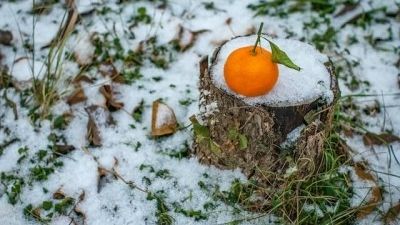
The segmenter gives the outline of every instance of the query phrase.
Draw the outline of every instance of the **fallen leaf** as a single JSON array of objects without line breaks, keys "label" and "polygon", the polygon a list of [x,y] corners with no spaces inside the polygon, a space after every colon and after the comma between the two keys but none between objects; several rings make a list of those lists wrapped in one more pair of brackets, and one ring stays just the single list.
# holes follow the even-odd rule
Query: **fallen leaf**
[{"label": "fallen leaf", "polygon": [[397,204],[393,206],[384,214],[383,219],[384,223],[387,224],[391,223],[395,221],[399,218],[400,212],[400,203],[397,203]]},{"label": "fallen leaf", "polygon": [[53,199],[58,199],[56,200],[64,199],[66,196],[66,194],[62,191],[61,186],[57,191],[53,193]]},{"label": "fallen leaf", "polygon": [[100,91],[105,98],[106,100],[106,107],[112,112],[120,109],[123,108],[124,104],[122,102],[118,102],[114,99],[112,90],[111,85],[102,85],[104,86],[100,87]]},{"label": "fallen leaf", "polygon": [[152,109],[152,120],[151,125],[152,129],[151,134],[154,137],[172,134],[176,132],[177,127],[177,123],[175,115],[173,110],[167,105],[159,100],[153,102]]},{"label": "fallen leaf", "polygon": [[400,137],[394,135],[389,133],[385,133],[377,134],[371,132],[367,132],[363,137],[363,141],[366,146],[379,145],[383,145],[391,143],[396,141],[400,141]]},{"label": "fallen leaf", "polygon": [[104,62],[100,64],[99,68],[99,72],[105,77],[109,77],[112,80],[119,83],[124,83],[125,81],[125,79],[120,75],[118,71],[115,67],[112,62],[108,61],[109,62]]},{"label": "fallen leaf", "polygon": [[36,208],[32,210],[33,217],[39,221],[41,220],[41,209],[38,207],[36,207]]},{"label": "fallen leaf", "polygon": [[81,221],[77,224],[86,224],[86,218],[87,218],[85,213],[77,204],[74,208],[74,211],[77,216],[80,217]]},{"label": "fallen leaf", "polygon": [[54,152],[58,154],[65,155],[74,150],[75,150],[75,147],[71,145],[54,145]]},{"label": "fallen leaf", "polygon": [[87,76],[85,75],[79,75],[77,76],[70,82],[78,86],[80,85],[80,82],[84,82],[92,84],[93,82],[93,80]]},{"label": "fallen leaf", "polygon": [[85,109],[88,115],[87,132],[87,139],[91,145],[96,146],[101,146],[101,141],[100,132],[98,127],[93,117],[92,112],[96,110],[96,106],[92,106]]},{"label": "fallen leaf", "polygon": [[60,35],[61,36],[57,36],[61,39],[65,39],[74,29],[76,23],[77,23],[79,15],[77,8],[75,4],[75,1],[69,1],[69,3],[67,5],[68,10],[68,14],[67,19],[64,25],[64,26],[59,33]]},{"label": "fallen leaf", "polygon": [[0,30],[0,44],[7,45],[11,45],[11,44],[13,37],[12,33],[9,31],[4,30]]},{"label": "fallen leaf", "polygon": [[69,105],[73,105],[87,100],[87,97],[86,97],[82,88],[77,88],[69,97],[68,96],[66,101]]},{"label": "fallen leaf", "polygon": [[361,179],[364,180],[373,181],[371,182],[376,182],[376,178],[368,171],[367,171],[366,167],[363,163],[357,162],[354,167],[356,175]]},{"label": "fallen leaf", "polygon": [[382,200],[382,196],[381,189],[378,187],[376,186],[372,188],[371,193],[371,197],[365,205],[360,207],[360,208],[356,216],[359,219],[363,219],[374,211],[375,211],[377,207],[378,207]]},{"label": "fallen leaf", "polygon": [[109,179],[108,177],[109,173],[108,172],[105,168],[101,167],[98,167],[98,173],[97,188],[97,192],[100,193],[101,191],[101,190],[106,183],[109,183]]}]

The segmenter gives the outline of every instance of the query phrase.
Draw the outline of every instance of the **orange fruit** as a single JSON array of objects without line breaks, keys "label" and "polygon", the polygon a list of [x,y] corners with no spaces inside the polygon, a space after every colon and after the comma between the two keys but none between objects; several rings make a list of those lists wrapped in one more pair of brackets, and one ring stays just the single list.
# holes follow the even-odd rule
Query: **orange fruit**
[{"label": "orange fruit", "polygon": [[272,61],[272,54],[265,49],[257,46],[255,53],[253,51],[254,46],[249,46],[236,49],[228,56],[224,66],[224,78],[229,88],[233,91],[244,96],[251,97],[263,95],[272,90],[278,79],[279,72],[277,64]]}]

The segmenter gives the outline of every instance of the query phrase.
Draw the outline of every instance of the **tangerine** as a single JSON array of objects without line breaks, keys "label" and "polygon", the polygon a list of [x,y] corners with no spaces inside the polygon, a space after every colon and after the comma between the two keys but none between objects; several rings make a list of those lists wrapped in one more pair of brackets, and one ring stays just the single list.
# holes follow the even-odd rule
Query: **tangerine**
[{"label": "tangerine", "polygon": [[264,48],[258,47],[254,51],[254,45],[235,49],[228,57],[224,66],[224,77],[227,84],[230,89],[239,94],[249,97],[259,96],[267,93],[272,90],[278,79],[279,73],[277,64],[272,61],[272,54]]}]

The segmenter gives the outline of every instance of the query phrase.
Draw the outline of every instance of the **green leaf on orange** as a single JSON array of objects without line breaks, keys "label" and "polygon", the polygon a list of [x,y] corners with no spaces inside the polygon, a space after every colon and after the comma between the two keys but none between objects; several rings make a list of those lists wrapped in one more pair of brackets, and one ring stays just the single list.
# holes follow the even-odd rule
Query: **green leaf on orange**
[{"label": "green leaf on orange", "polygon": [[269,43],[271,48],[272,54],[272,61],[276,63],[281,64],[289,68],[299,71],[302,69],[292,61],[286,53],[282,50],[275,44],[271,41],[265,38]]}]

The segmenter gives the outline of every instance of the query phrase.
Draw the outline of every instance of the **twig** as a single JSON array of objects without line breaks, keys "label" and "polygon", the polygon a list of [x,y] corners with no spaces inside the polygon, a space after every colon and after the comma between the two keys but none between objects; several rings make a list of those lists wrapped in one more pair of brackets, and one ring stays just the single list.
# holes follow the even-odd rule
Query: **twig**
[{"label": "twig", "polygon": [[97,158],[90,152],[89,152],[87,148],[83,147],[82,149],[83,151],[91,156],[93,156],[92,157],[98,165],[98,166],[102,168],[107,172],[113,175],[117,178],[121,180],[122,182],[126,184],[130,187],[134,189],[136,189],[142,192],[149,194],[150,192],[147,190],[138,186],[135,182],[132,181],[128,181],[118,173],[115,169],[116,168],[112,168],[112,170],[107,169],[101,165]]},{"label": "twig", "polygon": [[256,46],[257,48],[258,44],[261,44],[261,34],[263,26],[263,21],[260,25],[259,29],[257,33],[257,38],[254,46],[252,51],[253,55],[256,55]]}]

